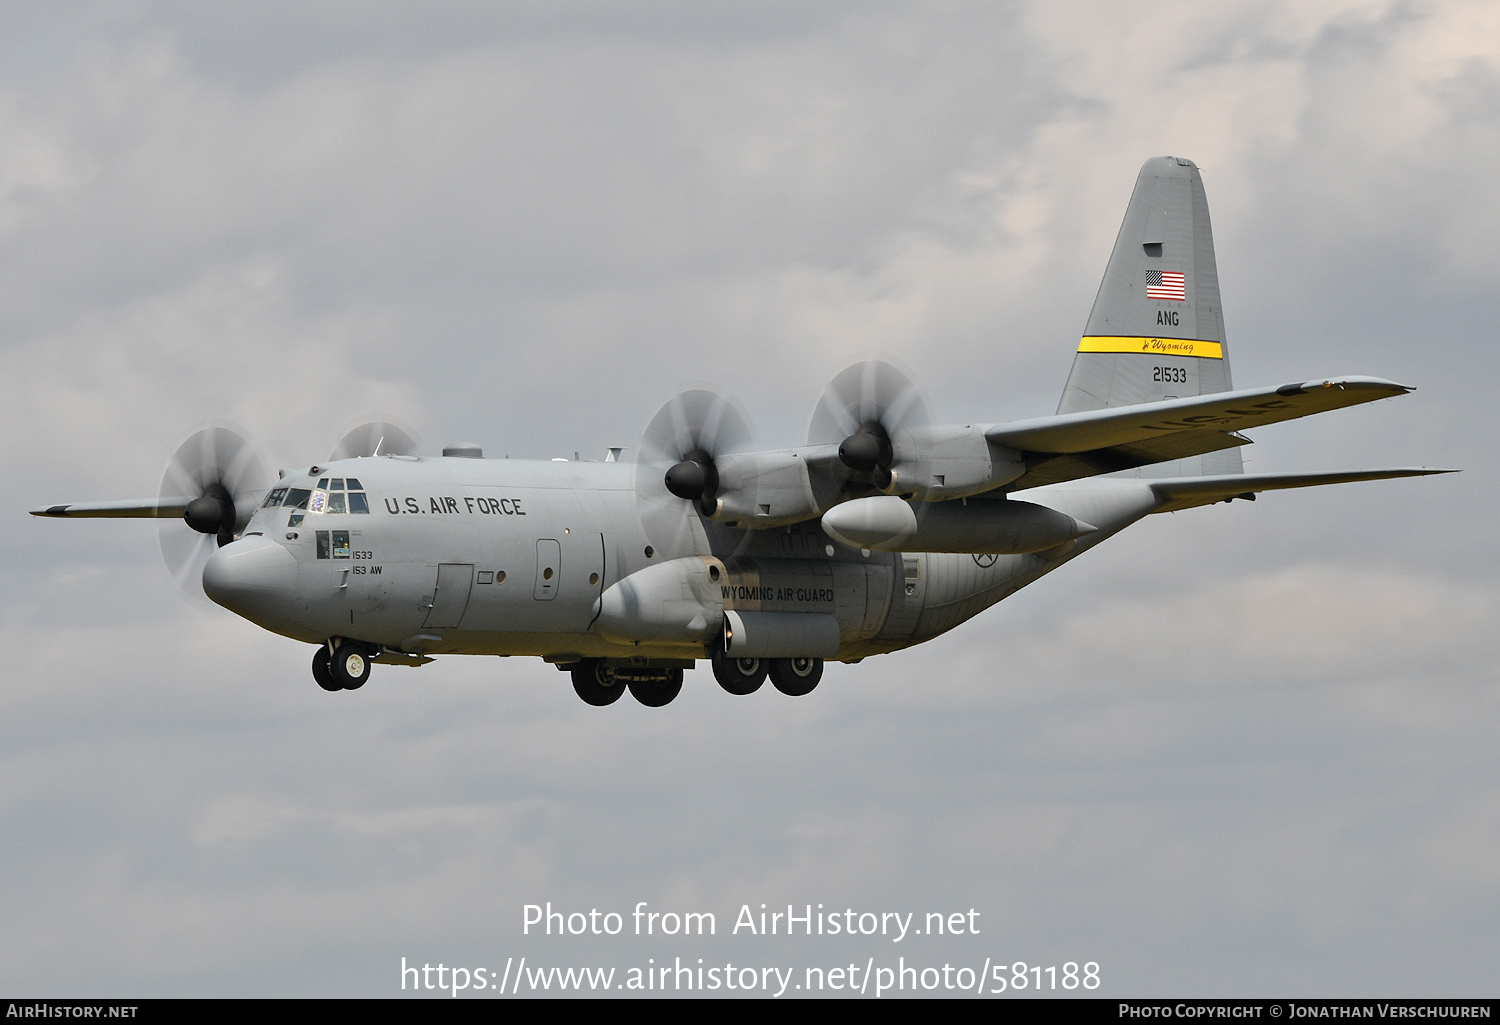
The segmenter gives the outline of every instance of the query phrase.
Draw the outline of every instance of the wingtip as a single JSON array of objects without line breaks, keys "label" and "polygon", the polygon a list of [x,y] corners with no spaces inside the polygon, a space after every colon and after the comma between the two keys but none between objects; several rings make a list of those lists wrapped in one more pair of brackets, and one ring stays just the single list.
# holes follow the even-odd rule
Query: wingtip
[{"label": "wingtip", "polygon": [[69,506],[67,504],[36,508],[29,511],[31,516],[46,517],[65,517],[68,513]]},{"label": "wingtip", "polygon": [[1361,389],[1367,388],[1391,390],[1398,394],[1404,394],[1416,391],[1415,387],[1386,379],[1365,375],[1348,375],[1341,377],[1333,377],[1286,384],[1276,389],[1277,393],[1285,395],[1306,393],[1322,388]]}]

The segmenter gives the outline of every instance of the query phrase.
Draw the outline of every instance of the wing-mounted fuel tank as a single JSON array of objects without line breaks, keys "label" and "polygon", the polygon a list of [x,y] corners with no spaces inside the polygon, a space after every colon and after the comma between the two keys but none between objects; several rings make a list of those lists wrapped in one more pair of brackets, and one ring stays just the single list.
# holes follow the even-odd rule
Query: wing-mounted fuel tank
[{"label": "wing-mounted fuel tank", "polygon": [[823,515],[822,526],[828,534],[852,546],[882,551],[963,553],[1023,554],[1042,551],[1094,532],[1096,528],[1056,509],[1022,501],[985,499],[914,504],[890,495],[846,502]]}]

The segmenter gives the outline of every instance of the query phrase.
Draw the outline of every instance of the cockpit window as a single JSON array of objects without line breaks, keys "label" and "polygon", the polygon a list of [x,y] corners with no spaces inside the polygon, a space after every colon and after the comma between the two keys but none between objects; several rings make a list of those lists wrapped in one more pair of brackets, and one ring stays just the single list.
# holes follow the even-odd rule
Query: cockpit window
[{"label": "cockpit window", "polygon": [[273,508],[281,505],[287,493],[288,488],[276,488],[269,493],[263,503],[261,508]]},{"label": "cockpit window", "polygon": [[349,491],[360,491],[364,490],[362,485],[357,478],[347,478],[347,486]]},{"label": "cockpit window", "polygon": [[319,480],[317,487],[320,489],[327,490],[329,483],[329,478],[323,478]]},{"label": "cockpit window", "polygon": [[285,506],[291,508],[306,509],[311,494],[311,490],[294,488],[289,490],[284,501]]},{"label": "cockpit window", "polygon": [[[331,484],[327,489],[322,487],[309,493],[294,490],[285,501],[288,506],[298,494],[304,495],[302,507],[307,508],[310,513],[339,514],[369,514],[368,496],[361,490],[353,490],[359,483],[358,479],[323,479],[319,484]],[[339,490],[347,484],[351,490]]]}]

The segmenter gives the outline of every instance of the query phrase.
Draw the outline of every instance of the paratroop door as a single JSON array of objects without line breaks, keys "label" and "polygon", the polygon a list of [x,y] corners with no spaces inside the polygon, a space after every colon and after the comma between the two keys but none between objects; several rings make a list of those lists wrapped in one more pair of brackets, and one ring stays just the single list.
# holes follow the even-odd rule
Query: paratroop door
[{"label": "paratroop door", "polygon": [[474,565],[470,564],[441,564],[438,568],[437,584],[430,612],[424,624],[426,628],[449,629],[458,627],[468,604],[472,586]]}]

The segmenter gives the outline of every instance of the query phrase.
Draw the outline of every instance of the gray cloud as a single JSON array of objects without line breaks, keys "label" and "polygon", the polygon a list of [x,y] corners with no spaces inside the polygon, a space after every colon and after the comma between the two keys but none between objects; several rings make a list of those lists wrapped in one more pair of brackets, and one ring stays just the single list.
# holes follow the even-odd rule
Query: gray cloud
[{"label": "gray cloud", "polygon": [[[0,632],[7,653],[0,754],[1,974],[15,991],[64,994],[393,994],[401,957],[500,968],[506,956],[630,963],[678,955],[818,963],[857,956],[1100,962],[1107,996],[1154,993],[1483,993],[1495,958],[1497,788],[1493,453],[1479,421],[1494,377],[1496,15],[1485,3],[1434,4],[1024,5],[424,5],[64,5],[8,15],[0,41],[0,487],[15,518],[2,546]],[[550,456],[626,444],[680,382],[709,377],[734,388],[772,444],[798,441],[821,384],[849,359],[880,349],[919,369],[939,414],[999,420],[1051,412],[1141,159],[1169,151],[1202,164],[1212,206],[1238,385],[1362,371],[1420,386],[1414,396],[1257,432],[1249,466],[1265,470],[1432,463],[1464,467],[1456,477],[1340,487],[1155,518],[940,640],[830,673],[809,699],[728,698],[700,670],[669,710],[584,708],[560,674],[531,660],[444,659],[419,671],[388,668],[357,695],[325,695],[307,680],[308,650],[174,594],[149,524],[35,522],[21,512],[46,501],[150,495],[176,442],[211,417],[242,422],[283,466],[323,457],[351,419],[401,415],[435,444],[473,438],[491,454]],[[984,934],[900,949],[867,941],[545,941],[519,936],[521,904],[548,900],[573,908],[714,910],[725,928],[741,904],[804,902],[887,910],[983,910]]]}]

